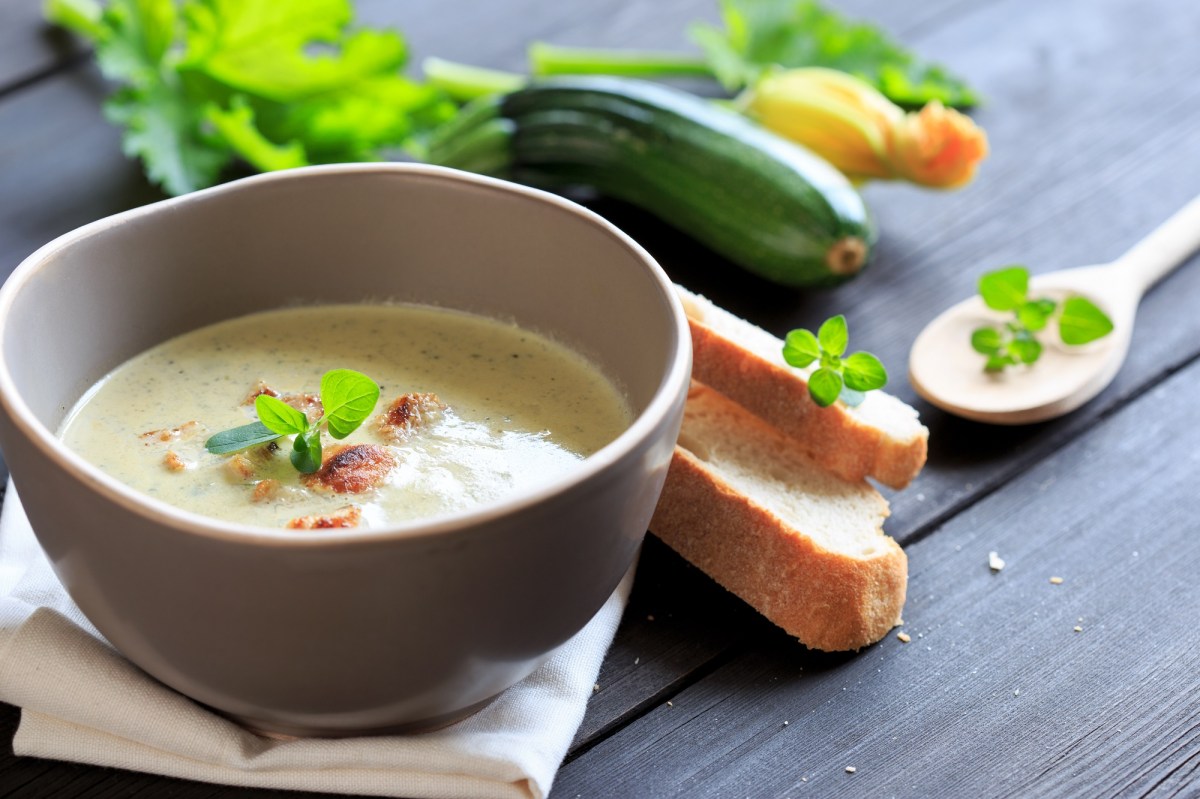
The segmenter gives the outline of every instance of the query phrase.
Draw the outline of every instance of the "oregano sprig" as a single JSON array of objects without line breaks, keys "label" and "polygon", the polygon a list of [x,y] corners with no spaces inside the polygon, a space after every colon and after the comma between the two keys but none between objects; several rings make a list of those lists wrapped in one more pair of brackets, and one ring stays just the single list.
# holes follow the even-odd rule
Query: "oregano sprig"
[{"label": "oregano sprig", "polygon": [[362,424],[374,409],[380,394],[379,386],[364,374],[348,369],[326,371],[321,380],[320,396],[324,414],[311,424],[305,414],[268,394],[259,395],[255,400],[255,408],[259,421],[215,434],[206,441],[206,449],[215,454],[226,454],[271,441],[286,435],[295,435],[290,460],[300,473],[314,473],[320,468],[322,460],[321,430],[323,425],[334,439],[344,439]]},{"label": "oregano sprig", "polygon": [[1103,338],[1113,330],[1113,322],[1102,310],[1084,297],[1074,296],[1065,299],[1060,309],[1058,303],[1048,298],[1029,299],[1029,271],[1026,267],[1015,265],[983,274],[979,282],[979,293],[986,305],[993,310],[1013,312],[1013,318],[1001,326],[983,326],[974,330],[971,336],[971,347],[986,357],[984,371],[997,372],[1018,364],[1033,365],[1040,357],[1045,347],[1036,335],[1045,329],[1057,313],[1059,335],[1064,344],[1078,346]]},{"label": "oregano sprig", "polygon": [[819,407],[828,407],[840,398],[846,405],[857,406],[864,400],[866,392],[884,387],[888,379],[886,370],[877,357],[867,352],[859,352],[843,357],[848,345],[848,327],[844,315],[837,315],[825,321],[819,328],[817,334],[805,329],[796,329],[788,333],[783,350],[785,362],[802,369],[818,361],[819,366],[808,378],[809,395]]}]

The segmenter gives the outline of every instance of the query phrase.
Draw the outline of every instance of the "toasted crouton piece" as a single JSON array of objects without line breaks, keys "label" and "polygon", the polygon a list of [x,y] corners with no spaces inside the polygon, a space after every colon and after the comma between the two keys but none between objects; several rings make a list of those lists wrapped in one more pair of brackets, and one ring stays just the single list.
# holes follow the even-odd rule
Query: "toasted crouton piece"
[{"label": "toasted crouton piece", "polygon": [[398,441],[402,440],[414,430],[435,420],[447,407],[435,393],[407,393],[400,396],[391,403],[385,412],[378,417],[378,429],[383,436],[391,440]]},{"label": "toasted crouton piece", "polygon": [[396,466],[395,457],[385,447],[371,444],[329,446],[325,451],[321,468],[313,474],[304,475],[302,479],[307,487],[331,490],[337,493],[361,493],[382,484],[391,470]]},{"label": "toasted crouton piece", "polygon": [[354,506],[347,506],[329,515],[314,515],[298,517],[291,520],[284,526],[288,529],[319,529],[350,528],[357,527],[361,520],[361,510]]}]

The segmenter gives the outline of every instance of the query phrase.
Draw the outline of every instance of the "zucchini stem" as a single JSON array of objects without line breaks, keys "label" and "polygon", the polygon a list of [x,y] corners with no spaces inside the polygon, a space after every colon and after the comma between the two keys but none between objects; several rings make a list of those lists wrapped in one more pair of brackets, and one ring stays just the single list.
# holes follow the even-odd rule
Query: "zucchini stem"
[{"label": "zucchini stem", "polygon": [[536,76],[598,74],[631,77],[660,77],[671,76],[712,77],[712,70],[701,56],[684,53],[601,49],[558,46],[536,41],[529,48],[528,52],[532,73]]}]

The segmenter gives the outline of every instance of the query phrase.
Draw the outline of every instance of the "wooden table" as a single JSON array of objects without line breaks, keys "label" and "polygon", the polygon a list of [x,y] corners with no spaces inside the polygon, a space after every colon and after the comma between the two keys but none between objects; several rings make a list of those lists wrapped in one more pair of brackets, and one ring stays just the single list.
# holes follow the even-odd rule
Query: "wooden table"
[{"label": "wooden table", "polygon": [[[807,651],[653,539],[648,540],[633,597],[584,722],[555,785],[555,796],[863,796],[1200,795],[1200,429],[1200,269],[1194,263],[1171,276],[1145,299],[1128,361],[1111,388],[1067,419],[1021,428],[992,428],[951,418],[917,400],[903,377],[908,347],[924,322],[972,290],[979,272],[1014,261],[1036,272],[1113,259],[1200,190],[1200,4],[1178,0],[841,0],[840,10],[880,22],[921,53],[953,65],[987,97],[976,118],[989,132],[993,152],[972,187],[948,195],[886,184],[866,188],[883,233],[874,266],[853,283],[832,291],[786,292],[744,275],[684,237],[631,208],[603,201],[593,206],[647,246],[674,278],[778,333],[843,311],[851,321],[854,344],[879,354],[896,376],[891,390],[918,407],[931,432],[929,465],[912,487],[893,496],[889,529],[911,558],[905,644],[894,635],[854,656]],[[120,154],[117,134],[98,110],[105,87],[78,44],[43,29],[35,0],[5,0],[0,5],[0,264],[6,272],[43,242],[76,226],[159,197]],[[408,34],[417,58],[431,54],[502,68],[521,69],[524,43],[537,38],[572,44],[685,48],[684,24],[716,15],[709,0],[566,3],[532,0],[392,4],[363,0],[360,13],[367,22],[397,24]],[[12,756],[5,742],[0,758],[0,795],[36,797],[307,795],[249,791]],[[4,706],[0,720],[7,743],[19,712]],[[988,570],[988,551],[997,551],[1009,564],[1000,574]]]}]

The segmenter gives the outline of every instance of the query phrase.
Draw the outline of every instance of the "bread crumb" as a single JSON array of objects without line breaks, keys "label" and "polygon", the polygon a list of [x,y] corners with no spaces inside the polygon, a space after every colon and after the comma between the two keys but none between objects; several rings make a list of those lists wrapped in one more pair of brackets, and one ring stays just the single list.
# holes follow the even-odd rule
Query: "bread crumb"
[{"label": "bread crumb", "polygon": [[1074,632],[1079,633],[1083,631],[1083,627],[1078,625],[1073,628]]},{"label": "bread crumb", "polygon": [[1014,689],[1013,694],[1014,698],[1015,697],[1020,695],[1020,689]]},{"label": "bread crumb", "polygon": [[784,720],[786,721],[783,721],[783,726],[789,726],[790,722],[788,720]]},{"label": "bread crumb", "polygon": [[988,555],[988,566],[992,572],[1000,572],[1006,565],[1004,560],[1000,558],[997,552],[991,551]]},{"label": "bread crumb", "polygon": [[856,767],[852,766],[846,766],[845,769],[846,773],[852,774],[856,772]]},{"label": "bread crumb", "polygon": [[598,692],[600,690],[600,686],[599,683],[595,683],[593,689],[594,692]]},{"label": "bread crumb", "polygon": [[638,665],[640,662],[640,657],[636,657],[634,661],[634,665]]},{"label": "bread crumb", "polygon": [[174,451],[168,450],[164,457],[164,465],[169,471],[178,472],[188,469],[187,463]]},{"label": "bread crumb", "polygon": [[897,639],[904,643],[908,643],[911,641],[911,637],[907,633],[903,632],[899,632],[897,635]]},{"label": "bread crumb", "polygon": [[668,707],[673,707],[673,702],[669,700],[666,703]]},{"label": "bread crumb", "polygon": [[251,498],[252,502],[264,502],[274,498],[278,494],[282,487],[281,483],[275,479],[269,478],[257,482],[252,493]]},{"label": "bread crumb", "polygon": [[1064,581],[1062,577],[1057,576],[1053,576],[1049,578],[1049,583],[1056,585],[1062,584]]}]

